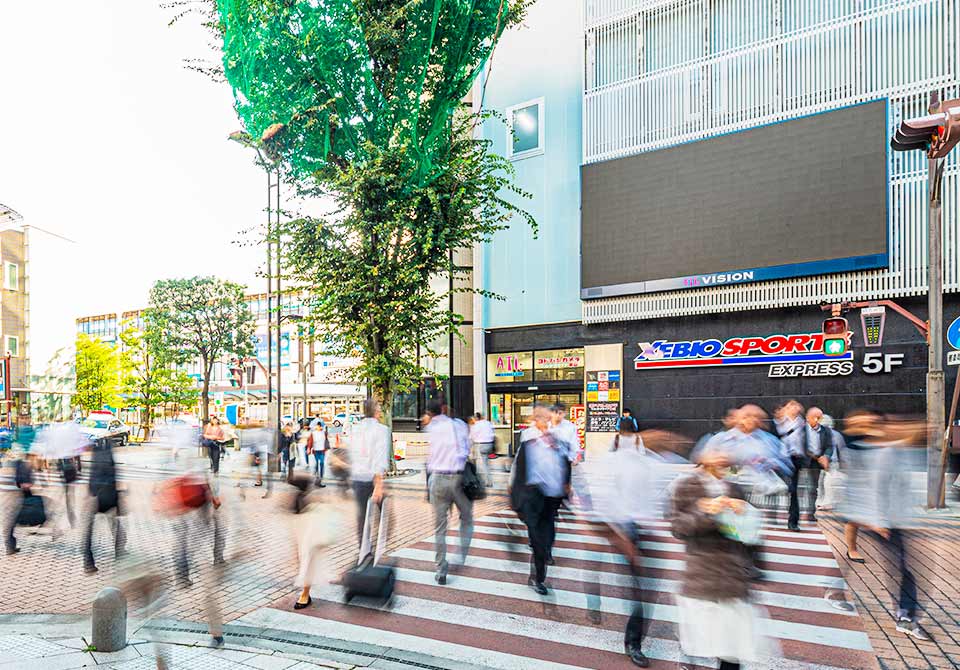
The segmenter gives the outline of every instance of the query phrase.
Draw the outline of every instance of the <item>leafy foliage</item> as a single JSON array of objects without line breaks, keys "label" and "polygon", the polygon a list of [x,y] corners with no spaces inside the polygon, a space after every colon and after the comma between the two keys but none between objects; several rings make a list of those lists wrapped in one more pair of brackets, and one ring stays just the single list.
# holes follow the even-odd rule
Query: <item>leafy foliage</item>
[{"label": "leafy foliage", "polygon": [[[531,0],[218,0],[226,77],[234,90],[237,110],[247,130],[246,141],[278,164],[302,193],[331,196],[339,210],[324,219],[303,218],[286,223],[279,232],[286,278],[313,297],[309,316],[333,353],[361,358],[358,379],[368,381],[388,413],[394,390],[409,390],[426,371],[414,355],[418,344],[430,354],[432,343],[462,323],[462,316],[444,307],[447,290],[432,288],[445,273],[461,280],[466,274],[451,263],[452,252],[485,240],[517,217],[534,227],[534,221],[514,203],[525,195],[513,187],[511,164],[489,152],[490,144],[472,137],[479,118],[464,108],[463,101],[505,29],[521,20]],[[471,291],[462,281],[454,290]]]},{"label": "leafy foliage", "polygon": [[224,356],[246,357],[253,354],[254,318],[247,305],[242,286],[212,277],[195,277],[186,279],[161,280],[155,283],[150,292],[150,305],[144,316],[150,326],[145,333],[146,344],[153,352],[165,352],[172,364],[186,364],[199,360],[202,374],[201,409],[203,420],[208,419],[209,387],[214,365]]},{"label": "leafy foliage", "polygon": [[100,340],[83,333],[79,333],[76,342],[76,393],[74,401],[79,407],[87,411],[100,410],[107,406],[115,408],[119,407],[122,401],[121,392],[121,360],[117,346]]}]

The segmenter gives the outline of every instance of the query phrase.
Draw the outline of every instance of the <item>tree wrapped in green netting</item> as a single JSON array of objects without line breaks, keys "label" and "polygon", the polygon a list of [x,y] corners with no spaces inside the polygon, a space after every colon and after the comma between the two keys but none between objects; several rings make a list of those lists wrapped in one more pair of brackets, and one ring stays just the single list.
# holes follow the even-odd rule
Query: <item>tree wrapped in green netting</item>
[{"label": "tree wrapped in green netting", "polygon": [[310,315],[316,333],[323,333],[327,353],[360,357],[353,381],[368,382],[389,416],[394,391],[411,389],[427,371],[416,355],[439,356],[437,344],[458,330],[464,319],[450,308],[450,292],[471,292],[465,269],[452,262],[454,249],[467,249],[508,225],[514,217],[535,225],[516,203],[524,194],[513,186],[511,163],[489,152],[490,143],[473,137],[479,118],[464,101],[505,29],[519,22],[531,0],[217,0],[225,76],[235,92],[236,108],[246,130],[246,141],[263,151],[303,193],[324,194],[337,202],[338,210],[325,219],[299,218],[282,226],[283,270],[288,285],[311,294]]},{"label": "tree wrapped in green netting", "polygon": [[505,28],[516,20],[525,3],[505,0],[413,0],[406,2],[386,0],[220,0],[225,73],[236,94],[237,110],[252,137],[259,137],[277,124],[283,124],[271,146],[298,175],[311,175],[328,163],[360,165],[367,163],[377,149],[403,147],[408,154],[409,177],[419,186],[434,177],[439,155],[447,151],[453,114],[467,94]]}]

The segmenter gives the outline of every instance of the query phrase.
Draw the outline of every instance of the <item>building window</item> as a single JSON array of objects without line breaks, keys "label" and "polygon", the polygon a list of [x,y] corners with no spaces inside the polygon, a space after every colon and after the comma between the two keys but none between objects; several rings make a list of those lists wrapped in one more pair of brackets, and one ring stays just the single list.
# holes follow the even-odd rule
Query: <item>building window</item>
[{"label": "building window", "polygon": [[508,108],[506,113],[507,123],[507,140],[508,158],[516,160],[544,154],[544,98],[536,99]]},{"label": "building window", "polygon": [[5,266],[4,285],[7,290],[18,290],[19,286],[19,266],[15,263],[7,262]]},{"label": "building window", "polygon": [[8,335],[5,339],[6,348],[5,349],[6,353],[13,357],[19,357],[19,341],[18,337]]}]

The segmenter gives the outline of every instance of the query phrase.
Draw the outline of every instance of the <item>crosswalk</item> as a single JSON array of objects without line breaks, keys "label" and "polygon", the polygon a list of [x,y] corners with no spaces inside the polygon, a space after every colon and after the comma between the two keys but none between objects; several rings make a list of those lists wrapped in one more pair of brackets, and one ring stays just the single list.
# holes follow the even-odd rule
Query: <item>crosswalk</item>
[{"label": "crosswalk", "polygon": [[[397,594],[388,610],[358,599],[345,606],[338,586],[314,590],[315,607],[305,611],[310,617],[278,609],[251,613],[238,623],[279,626],[286,623],[294,629],[342,640],[365,642],[441,659],[456,665],[498,668],[633,668],[623,652],[623,629],[633,608],[630,572],[626,561],[599,532],[599,524],[564,512],[558,522],[553,566],[548,569],[549,596],[541,597],[527,586],[530,555],[525,528],[512,512],[501,511],[476,520],[468,562],[450,575],[446,587],[434,583],[433,536],[391,553],[397,571]],[[757,562],[764,578],[756,583],[755,601],[763,610],[763,631],[779,645],[780,656],[757,667],[787,670],[878,667],[857,612],[838,607],[826,597],[841,597],[846,586],[828,543],[815,524],[804,524],[800,533],[787,532],[771,518]],[[649,623],[643,649],[655,668],[675,668],[682,655],[676,640],[677,608],[672,601],[684,563],[684,545],[671,536],[667,523],[651,523],[642,537],[645,575],[642,581],[645,615]],[[459,539],[455,530],[447,538],[452,551]],[[695,667],[713,667],[708,659],[696,659]]]}]

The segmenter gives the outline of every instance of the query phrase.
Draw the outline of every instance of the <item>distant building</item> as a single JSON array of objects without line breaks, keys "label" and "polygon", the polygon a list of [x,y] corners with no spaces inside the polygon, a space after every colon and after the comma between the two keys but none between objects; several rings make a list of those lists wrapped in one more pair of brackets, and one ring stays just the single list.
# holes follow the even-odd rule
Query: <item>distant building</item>
[{"label": "distant building", "polygon": [[[302,336],[300,324],[291,319],[282,323],[279,351],[277,346],[275,325],[276,315],[273,311],[272,343],[267,341],[269,308],[266,294],[251,294],[246,297],[249,308],[255,319],[255,355],[244,361],[230,360],[228,356],[215,364],[211,381],[211,414],[223,415],[232,422],[263,421],[267,418],[267,361],[272,358],[274,403],[276,400],[276,368],[279,355],[283,416],[297,418],[304,416],[320,416],[332,420],[339,414],[360,414],[365,391],[351,380],[355,360],[327,355],[321,343]],[[139,330],[143,325],[143,310],[126,310],[118,319],[116,313],[76,318],[77,331],[121,346],[120,333],[129,326]],[[302,314],[301,300],[294,295],[285,295],[283,301],[283,315]],[[199,388],[202,379],[200,362],[196,361],[186,365],[183,370],[196,380]]]},{"label": "distant building", "polygon": [[0,289],[0,356],[10,356],[10,378],[4,380],[4,387],[0,397],[0,421],[5,423],[11,420],[10,412],[21,417],[21,422],[30,423],[29,362],[29,320],[28,229],[22,222],[22,217],[10,207],[0,204],[0,270],[3,274]]}]

